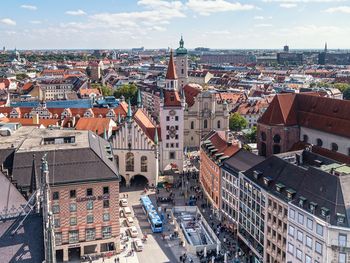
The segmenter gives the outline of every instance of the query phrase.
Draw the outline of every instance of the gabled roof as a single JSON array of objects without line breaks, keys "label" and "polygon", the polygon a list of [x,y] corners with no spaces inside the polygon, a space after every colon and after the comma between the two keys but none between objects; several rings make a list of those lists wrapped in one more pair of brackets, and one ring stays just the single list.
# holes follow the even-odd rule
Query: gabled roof
[{"label": "gabled roof", "polygon": [[88,130],[97,133],[98,135],[102,135],[106,129],[107,132],[109,130],[110,122],[112,122],[114,121],[108,118],[79,118],[75,127],[76,130]]},{"label": "gabled roof", "polygon": [[195,97],[201,92],[202,88],[201,86],[197,84],[191,84],[193,83],[189,84],[188,84],[183,87],[185,94],[186,102],[188,106],[189,107],[193,106],[195,102]]},{"label": "gabled roof", "polygon": [[179,93],[176,91],[172,91],[164,90],[164,106],[167,107],[181,107],[181,101]]},{"label": "gabled roof", "polygon": [[[150,116],[146,113],[144,109],[139,108],[135,113],[133,117],[133,118],[150,140],[154,142],[155,133],[156,127],[154,122],[152,121]],[[160,137],[160,127],[157,127],[158,136],[158,140]]]}]

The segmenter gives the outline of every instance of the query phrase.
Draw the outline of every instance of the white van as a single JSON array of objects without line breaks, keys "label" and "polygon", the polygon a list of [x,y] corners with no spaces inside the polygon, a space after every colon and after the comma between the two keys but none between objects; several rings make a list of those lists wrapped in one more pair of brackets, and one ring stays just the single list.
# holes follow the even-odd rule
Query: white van
[{"label": "white van", "polygon": [[142,241],[138,238],[134,240],[133,243],[136,251],[138,251],[138,252],[143,250],[143,245]]},{"label": "white van", "polygon": [[130,208],[128,207],[123,207],[124,218],[125,217],[133,216],[132,215],[132,213]]},{"label": "white van", "polygon": [[127,217],[126,220],[127,227],[128,225],[130,227],[134,225],[134,221],[132,217]]},{"label": "white van", "polygon": [[123,198],[124,199],[120,199],[120,206],[123,207],[127,207],[128,203],[127,199]]},{"label": "white van", "polygon": [[136,227],[134,226],[128,228],[128,232],[130,237],[134,238],[138,236],[138,231]]}]

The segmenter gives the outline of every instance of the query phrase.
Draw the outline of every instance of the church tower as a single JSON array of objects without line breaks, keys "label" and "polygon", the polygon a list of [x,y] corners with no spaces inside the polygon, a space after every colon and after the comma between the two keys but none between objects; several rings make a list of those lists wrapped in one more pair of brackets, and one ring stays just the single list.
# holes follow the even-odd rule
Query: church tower
[{"label": "church tower", "polygon": [[165,89],[161,92],[160,111],[160,120],[162,144],[161,147],[161,159],[160,170],[163,172],[168,169],[176,167],[181,173],[183,169],[184,129],[184,119],[185,97],[180,95],[178,84],[178,79],[172,51],[171,52],[165,82]]},{"label": "church tower", "polygon": [[179,42],[179,48],[176,49],[176,70],[178,78],[179,85],[180,91],[188,82],[188,57],[187,50],[188,49],[184,48],[184,41],[182,35],[181,38]]}]

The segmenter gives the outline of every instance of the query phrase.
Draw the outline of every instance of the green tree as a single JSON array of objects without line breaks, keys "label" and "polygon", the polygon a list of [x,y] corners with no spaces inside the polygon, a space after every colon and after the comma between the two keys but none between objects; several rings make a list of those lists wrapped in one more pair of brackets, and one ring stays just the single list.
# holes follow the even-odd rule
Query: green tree
[{"label": "green tree", "polygon": [[257,141],[257,127],[255,126],[254,125],[250,132],[246,134],[246,140],[250,143],[256,143]]},{"label": "green tree", "polygon": [[113,94],[113,92],[111,88],[107,86],[99,84],[93,83],[95,84],[90,85],[93,87],[91,88],[96,88],[100,90],[103,96],[112,96]]},{"label": "green tree", "polygon": [[121,98],[119,97],[124,96],[125,100],[127,101],[130,99],[132,105],[136,105],[137,103],[137,95],[138,89],[136,85],[132,83],[130,84],[125,84],[123,85],[119,88],[115,90],[113,94],[116,98]]},{"label": "green tree", "polygon": [[30,77],[26,74],[24,73],[19,73],[17,74],[16,75],[16,79],[20,81],[21,81]]},{"label": "green tree", "polygon": [[347,89],[350,88],[350,84],[346,83],[336,83],[333,85],[335,86],[333,87],[338,89],[342,92],[343,92]]},{"label": "green tree", "polygon": [[236,112],[232,114],[231,115],[229,119],[229,124],[230,130],[235,131],[239,131],[247,127],[247,121],[238,113]]},{"label": "green tree", "polygon": [[252,149],[249,145],[245,144],[244,144],[242,148],[247,151],[252,152]]},{"label": "green tree", "polygon": [[350,87],[349,87],[343,91],[343,98],[347,100],[350,100]]}]

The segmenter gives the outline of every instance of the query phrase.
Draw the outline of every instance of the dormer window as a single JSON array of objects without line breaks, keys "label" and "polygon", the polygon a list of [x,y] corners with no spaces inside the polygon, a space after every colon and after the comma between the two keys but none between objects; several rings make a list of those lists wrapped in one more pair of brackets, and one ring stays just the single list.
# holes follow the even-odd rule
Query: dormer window
[{"label": "dormer window", "polygon": [[257,181],[259,179],[262,174],[262,172],[257,170],[255,170],[254,173],[254,177]]},{"label": "dormer window", "polygon": [[175,97],[174,99],[174,96],[170,96],[170,100],[173,101],[174,101]]},{"label": "dormer window", "polygon": [[345,220],[345,215],[340,213],[337,213],[337,223],[339,224],[343,224]]},{"label": "dormer window", "polygon": [[299,206],[302,207],[303,207],[307,199],[305,197],[301,196],[299,198]]},{"label": "dormer window", "polygon": [[309,207],[311,213],[314,213],[317,206],[317,203],[313,202],[310,202]]},{"label": "dormer window", "polygon": [[264,177],[264,183],[267,187],[269,185],[272,180],[270,177]]},{"label": "dormer window", "polygon": [[287,192],[287,197],[290,201],[292,199],[296,192],[296,191],[290,188],[286,190]]},{"label": "dormer window", "polygon": [[281,183],[277,183],[279,184],[276,184],[276,189],[278,192],[282,192],[282,191],[285,187],[286,186]]},{"label": "dormer window", "polygon": [[329,209],[324,207],[322,207],[321,210],[321,216],[324,217],[328,216],[329,214]]}]

